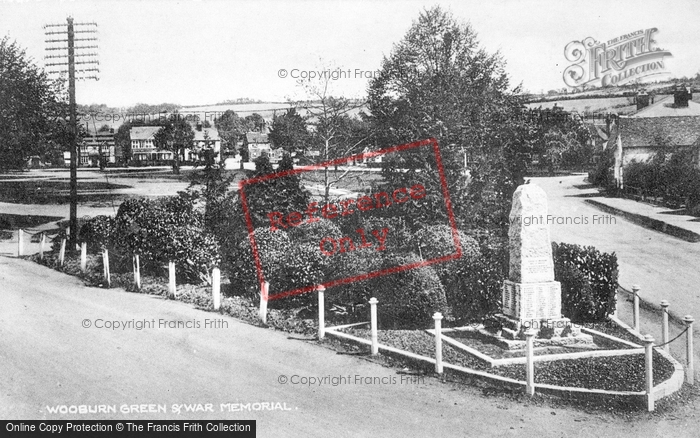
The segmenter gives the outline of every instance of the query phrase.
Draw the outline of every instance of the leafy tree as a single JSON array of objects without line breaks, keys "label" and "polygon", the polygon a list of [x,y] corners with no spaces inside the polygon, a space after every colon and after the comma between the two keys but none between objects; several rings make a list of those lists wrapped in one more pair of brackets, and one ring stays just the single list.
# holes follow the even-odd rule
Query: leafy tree
[{"label": "leafy tree", "polygon": [[282,116],[274,116],[269,134],[269,138],[274,148],[282,148],[289,153],[293,153],[298,150],[305,151],[309,135],[304,118],[297,112],[295,108],[290,108]]},{"label": "leafy tree", "polygon": [[246,128],[244,120],[238,116],[233,110],[228,110],[215,120],[215,125],[222,140],[222,145],[224,149],[230,151],[235,150],[239,139],[245,134]]},{"label": "leafy tree", "polygon": [[142,126],[146,123],[139,119],[133,119],[125,122],[118,128],[114,138],[116,149],[120,149],[122,154],[122,159],[125,165],[128,165],[133,156],[131,145],[130,131],[132,127],[138,126]]},{"label": "leafy tree", "polygon": [[190,124],[183,118],[175,114],[163,123],[162,128],[154,136],[154,143],[157,148],[172,151],[174,155],[173,166],[173,172],[179,175],[180,167],[180,162],[181,156],[186,148],[193,148],[194,132]]},{"label": "leafy tree", "polygon": [[266,124],[265,120],[259,113],[254,113],[248,116],[243,119],[245,126],[246,130],[249,131],[264,132]]},{"label": "leafy tree", "polygon": [[[370,81],[368,103],[376,139],[381,148],[433,137],[438,140],[452,203],[459,221],[469,225],[507,229],[507,212],[513,190],[522,180],[529,163],[533,140],[531,135],[532,123],[522,115],[523,103],[517,88],[509,91],[509,81],[504,69],[504,62],[498,53],[492,55],[480,48],[474,31],[469,24],[457,22],[451,14],[437,6],[422,12],[401,41],[395,45],[390,56],[384,58],[378,75]],[[423,147],[386,157],[383,174],[392,187],[407,187],[420,182],[426,187],[428,195],[417,219],[444,218],[445,207],[433,152]]]},{"label": "leafy tree", "polygon": [[38,68],[27,56],[24,50],[15,42],[11,42],[7,36],[0,40],[0,169],[20,169],[25,167],[29,156],[38,155],[50,162],[63,163],[62,151],[75,142],[77,132],[66,123],[68,111],[60,83],[50,81],[45,73]]},{"label": "leafy tree", "polygon": [[142,115],[164,113],[174,113],[178,111],[181,107],[180,105],[169,103],[165,103],[154,105],[139,103],[134,106],[129,108],[125,111],[130,114],[135,114]]},{"label": "leafy tree", "polygon": [[[270,226],[269,213],[278,212],[285,215],[293,211],[305,211],[310,199],[310,194],[301,184],[299,177],[295,175],[289,175],[269,179],[250,184],[245,187],[246,202],[255,228]],[[256,168],[252,176],[254,178],[261,177],[275,173],[267,155],[264,153],[255,160]],[[292,160],[287,154],[280,164],[278,171],[290,170],[292,166]]]}]

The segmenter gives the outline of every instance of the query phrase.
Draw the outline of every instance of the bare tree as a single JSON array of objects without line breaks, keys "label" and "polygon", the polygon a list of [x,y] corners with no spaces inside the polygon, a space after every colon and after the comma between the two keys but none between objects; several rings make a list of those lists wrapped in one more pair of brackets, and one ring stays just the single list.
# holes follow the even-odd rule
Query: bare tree
[{"label": "bare tree", "polygon": [[[343,158],[361,151],[364,147],[369,137],[369,125],[357,114],[359,109],[365,105],[365,99],[352,99],[337,95],[332,91],[333,69],[327,67],[317,71],[321,73],[327,73],[316,79],[299,79],[298,84],[304,93],[304,98],[297,100],[292,100],[292,105],[302,110],[310,131],[310,138],[313,146],[320,147],[322,163],[337,158]],[[338,175],[336,171],[332,176],[327,165],[323,170],[324,201],[329,201],[331,187],[337,184],[348,175],[349,169]]]}]

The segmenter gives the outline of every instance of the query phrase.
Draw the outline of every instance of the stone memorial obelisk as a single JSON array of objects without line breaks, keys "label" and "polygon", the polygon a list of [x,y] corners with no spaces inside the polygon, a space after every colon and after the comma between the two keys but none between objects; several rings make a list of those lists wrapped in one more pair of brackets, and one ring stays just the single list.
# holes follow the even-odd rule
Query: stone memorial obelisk
[{"label": "stone memorial obelisk", "polygon": [[563,318],[561,312],[561,284],[554,280],[554,270],[548,220],[547,194],[536,184],[525,184],[518,187],[514,193],[510,215],[509,240],[510,257],[509,268],[509,277],[504,283],[502,294],[502,307],[503,337],[513,339],[522,338],[522,332],[529,327],[539,331],[546,327],[551,327],[550,336],[560,337],[580,333],[580,329],[573,333],[571,324],[567,318]]}]

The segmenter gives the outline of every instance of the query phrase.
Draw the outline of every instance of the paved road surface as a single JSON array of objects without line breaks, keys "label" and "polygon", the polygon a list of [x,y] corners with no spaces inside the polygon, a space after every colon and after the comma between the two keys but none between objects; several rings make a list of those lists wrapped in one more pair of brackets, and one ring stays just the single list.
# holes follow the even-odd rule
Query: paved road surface
[{"label": "paved road surface", "polygon": [[582,189],[575,187],[585,184],[583,175],[556,178],[533,178],[532,182],[541,186],[548,194],[550,215],[572,219],[587,220],[588,224],[552,224],[551,229],[551,237],[553,241],[595,246],[600,251],[617,253],[620,269],[619,278],[622,286],[630,291],[633,284],[641,285],[640,297],[658,305],[663,298],[669,300],[671,304],[670,310],[678,315],[693,314],[696,320],[700,319],[700,270],[697,265],[700,258],[700,243],[692,243],[655,231],[640,226],[616,216],[613,223],[599,222],[593,224],[594,218],[603,219],[607,214],[584,202],[586,196],[596,192],[592,189]]},{"label": "paved road surface", "polygon": [[[460,387],[429,378],[417,384],[349,385],[310,387],[278,383],[279,375],[399,378],[395,371],[348,355],[338,355],[328,348],[303,341],[287,339],[285,334],[244,324],[223,316],[229,328],[207,329],[154,329],[114,331],[81,327],[83,319],[118,321],[160,319],[204,324],[205,320],[219,317],[184,304],[144,295],[85,287],[78,280],[22,260],[0,256],[0,373],[0,419],[59,419],[63,418],[118,419],[258,419],[259,437],[316,436],[409,436],[601,436],[662,436],[671,432],[676,436],[692,436],[699,425],[696,419],[641,416],[641,422],[631,422],[602,413],[589,414],[567,407],[536,406],[499,397],[483,397],[475,387]],[[103,405],[166,404],[167,414],[125,414],[61,415],[48,413],[47,405]],[[253,403],[257,402],[285,403],[291,411],[219,412],[221,403]],[[215,412],[177,415],[171,411],[173,403],[213,403]]]}]

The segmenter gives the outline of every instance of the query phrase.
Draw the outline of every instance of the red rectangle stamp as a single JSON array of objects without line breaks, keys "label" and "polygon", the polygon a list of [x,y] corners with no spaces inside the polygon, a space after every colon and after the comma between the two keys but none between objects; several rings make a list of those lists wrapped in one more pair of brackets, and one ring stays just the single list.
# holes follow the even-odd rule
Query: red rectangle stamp
[{"label": "red rectangle stamp", "polygon": [[[259,176],[240,181],[239,190],[259,285],[263,285],[267,281],[256,236],[256,230],[263,227],[271,233],[293,232],[308,225],[325,221],[338,221],[375,212],[386,213],[387,209],[402,207],[417,205],[430,194],[422,183],[386,188],[375,193],[348,193],[332,201],[309,202],[304,211],[265,212],[266,222],[255,224],[251,214],[250,201],[246,195],[246,187],[304,173],[371,160],[382,159],[420,148],[432,149],[439,187],[440,195],[444,201],[444,211],[451,231],[454,251],[437,257],[394,266],[385,266],[362,269],[359,265],[356,271],[335,278],[325,279],[317,284],[276,288],[277,292],[268,296],[268,300],[280,299],[314,291],[321,286],[325,288],[356,282],[457,259],[462,256],[462,249],[447,186],[447,181],[437,140],[432,138],[370,152],[366,152],[317,164]],[[390,228],[381,226],[375,229],[356,228],[351,235],[340,236],[325,235],[314,244],[320,258],[341,257],[353,252],[372,258],[376,254],[367,251],[385,252],[389,241],[395,237],[389,235]]]}]

